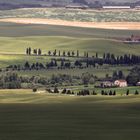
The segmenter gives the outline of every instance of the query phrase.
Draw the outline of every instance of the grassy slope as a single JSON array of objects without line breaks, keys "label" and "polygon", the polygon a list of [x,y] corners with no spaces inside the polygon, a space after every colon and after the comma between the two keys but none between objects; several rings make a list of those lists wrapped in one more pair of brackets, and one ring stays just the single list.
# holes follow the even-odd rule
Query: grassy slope
[{"label": "grassy slope", "polygon": [[16,24],[4,23],[0,23],[0,47],[0,52],[3,53],[24,53],[26,47],[30,46],[31,47],[36,48],[40,47],[41,48],[47,53],[48,50],[60,49],[62,50],[71,49],[79,49],[83,51],[87,50],[93,54],[96,52],[102,53],[105,52],[110,52],[118,54],[122,54],[127,52],[128,53],[139,54],[140,50],[139,49],[139,45],[131,45],[133,46],[122,44],[124,43],[117,42],[113,40],[108,40],[109,38],[128,37],[132,34],[140,35],[139,31],[132,31],[126,30],[128,31],[120,30],[113,30],[93,29],[87,28],[69,27],[61,26],[39,25],[24,25]]},{"label": "grassy slope", "polygon": [[[114,53],[117,55],[124,54],[124,53],[139,54],[140,52],[140,45],[131,45],[133,46],[123,44],[123,43],[115,41],[109,38],[113,37],[115,38],[120,37],[124,37],[129,36],[133,33],[134,34],[139,35],[139,31],[134,31],[112,30],[94,29],[84,28],[80,28],[60,26],[40,25],[25,25],[5,23],[0,23],[0,31],[1,29],[0,36],[0,53],[4,53],[4,55],[1,54],[0,57],[0,67],[4,67],[11,64],[20,64],[28,60],[31,62],[35,62],[37,61],[42,62],[46,62],[47,57],[30,57],[22,55],[5,55],[6,54],[24,54],[26,46],[27,47],[38,48],[42,48],[43,52],[43,53],[47,53],[48,50],[60,49],[61,50],[75,50],[79,49],[82,55],[84,51],[89,51],[90,55],[94,55],[96,51],[97,52],[101,54],[105,52],[109,52]],[[81,70],[80,74],[84,72],[90,71],[91,73],[95,72],[98,76],[104,76],[107,72],[111,75],[115,68],[111,68],[105,69],[102,68],[101,70],[92,69]],[[38,73],[36,72],[26,72],[21,74],[25,75],[29,75],[36,74]],[[49,72],[51,71],[44,72],[40,71],[42,72],[37,74],[39,74],[43,75],[47,73],[52,74],[50,73],[54,73],[57,71]],[[58,72],[60,73],[73,73],[73,71],[69,71],[64,70],[60,71]],[[122,68],[127,74],[128,72],[128,68]],[[75,70],[75,74],[79,74],[79,70]]]},{"label": "grassy slope", "polygon": [[59,37],[51,36],[53,37],[41,36],[38,36],[34,37],[23,37],[17,38],[19,37],[13,38],[5,38],[1,37],[0,40],[0,52],[3,53],[19,54],[23,54],[25,53],[25,49],[30,46],[30,47],[35,48],[40,48],[44,51],[43,52],[47,54],[48,50],[56,50],[54,49],[61,50],[75,50],[79,49],[82,52],[87,51],[93,54],[94,55],[97,51],[99,54],[103,54],[104,52],[108,53],[107,52],[113,53],[117,55],[120,55],[125,53],[129,54],[139,54],[140,52],[140,45],[131,45],[125,44],[121,42],[113,40],[93,38],[81,38],[63,37]]},{"label": "grassy slope", "polygon": [[[44,139],[51,140],[85,140],[89,139],[104,140],[139,140],[140,138],[139,131],[140,133],[140,125],[139,127],[140,119],[140,115],[139,111],[140,107],[139,100],[140,102],[140,96],[120,97],[122,96],[112,97],[80,97],[58,96],[50,96],[41,94],[35,95],[31,94],[30,91],[21,91],[0,91],[0,100],[8,103],[6,104],[0,104],[0,122],[1,126],[0,129],[0,133],[1,139],[6,140],[27,140],[25,139],[36,140]],[[19,104],[11,104],[11,103],[21,102]]]}]

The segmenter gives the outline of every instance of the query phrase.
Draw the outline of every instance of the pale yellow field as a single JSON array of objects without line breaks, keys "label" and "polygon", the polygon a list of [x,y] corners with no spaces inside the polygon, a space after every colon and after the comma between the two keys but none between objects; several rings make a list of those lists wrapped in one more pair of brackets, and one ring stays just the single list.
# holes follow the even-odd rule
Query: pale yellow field
[{"label": "pale yellow field", "polygon": [[7,22],[23,24],[40,24],[57,25],[69,26],[80,27],[84,27],[95,28],[108,29],[112,29],[129,30],[140,30],[140,22],[85,22],[71,21],[57,20],[51,19],[35,18],[7,18],[5,19],[0,19],[0,22]]}]

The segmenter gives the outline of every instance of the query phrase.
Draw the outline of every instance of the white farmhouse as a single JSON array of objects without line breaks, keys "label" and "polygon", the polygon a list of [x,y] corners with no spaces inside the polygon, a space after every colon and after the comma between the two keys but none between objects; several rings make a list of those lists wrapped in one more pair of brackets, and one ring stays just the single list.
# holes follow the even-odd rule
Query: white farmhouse
[{"label": "white farmhouse", "polygon": [[127,87],[127,81],[125,80],[117,80],[113,83],[117,86],[120,87]]}]

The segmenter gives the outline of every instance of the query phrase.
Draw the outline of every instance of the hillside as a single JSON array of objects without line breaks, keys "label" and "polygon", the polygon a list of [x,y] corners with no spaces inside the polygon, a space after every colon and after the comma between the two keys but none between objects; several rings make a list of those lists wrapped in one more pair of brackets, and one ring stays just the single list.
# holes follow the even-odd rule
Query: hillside
[{"label": "hillside", "polygon": [[[64,6],[68,5],[72,3],[79,3],[86,4],[93,7],[97,7],[99,5],[124,5],[122,4],[127,5],[131,5],[132,3],[134,4],[139,1],[137,0],[117,0],[119,1],[111,0],[97,0],[99,1],[95,0],[50,0],[52,1],[48,0],[29,0],[31,1],[25,0],[0,0],[0,8],[1,10],[10,9],[20,8],[27,7],[51,7]],[[139,4],[138,2],[137,4]]]},{"label": "hillside", "polygon": [[[48,0],[29,0],[31,1],[27,0],[0,0],[0,3],[4,3],[15,4],[36,4],[34,3],[38,4],[42,4],[48,2],[53,3],[57,2],[55,3],[59,2],[60,4],[60,2],[64,3],[68,3],[76,0],[50,0],[52,1]],[[116,2],[114,3],[122,2],[120,3],[128,2],[133,3],[139,1],[137,0],[116,0],[118,1],[114,0],[99,0],[98,1],[102,3],[107,2]],[[89,2],[95,3],[94,2],[98,0],[86,0],[84,1]],[[83,0],[78,0],[76,1],[82,2]]]}]

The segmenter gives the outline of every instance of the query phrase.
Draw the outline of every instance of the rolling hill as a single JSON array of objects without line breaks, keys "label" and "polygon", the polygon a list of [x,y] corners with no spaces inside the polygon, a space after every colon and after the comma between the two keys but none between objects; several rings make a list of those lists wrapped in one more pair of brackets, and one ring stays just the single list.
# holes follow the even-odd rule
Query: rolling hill
[{"label": "rolling hill", "polygon": [[[52,3],[56,3],[54,2],[58,3],[57,2],[61,3],[59,2],[66,3],[73,2],[73,0],[29,0],[31,1],[27,0],[0,0],[0,3],[4,3],[17,4],[36,4],[34,3],[40,4],[48,2]],[[99,0],[98,1],[102,3],[107,2],[116,2],[114,3],[122,2],[120,3],[128,2],[133,3],[139,1],[137,0],[116,0],[118,1],[114,0]],[[86,0],[85,1],[88,2],[92,2],[92,3],[96,1],[98,0]],[[78,2],[82,2],[83,0],[77,0],[77,2],[80,1]]]},{"label": "rolling hill", "polygon": [[29,7],[40,7],[53,6],[51,7],[56,6],[54,7],[59,6],[63,6],[73,3],[80,3],[89,5],[89,6],[93,4],[93,6],[105,4],[112,5],[122,5],[126,3],[128,5],[130,4],[131,6],[130,2],[131,3],[135,4],[134,3],[138,2],[138,0],[117,0],[119,1],[111,0],[97,0],[99,1],[95,0],[29,0],[31,1],[25,0],[0,0],[0,8],[1,10],[10,9],[20,8]]}]

